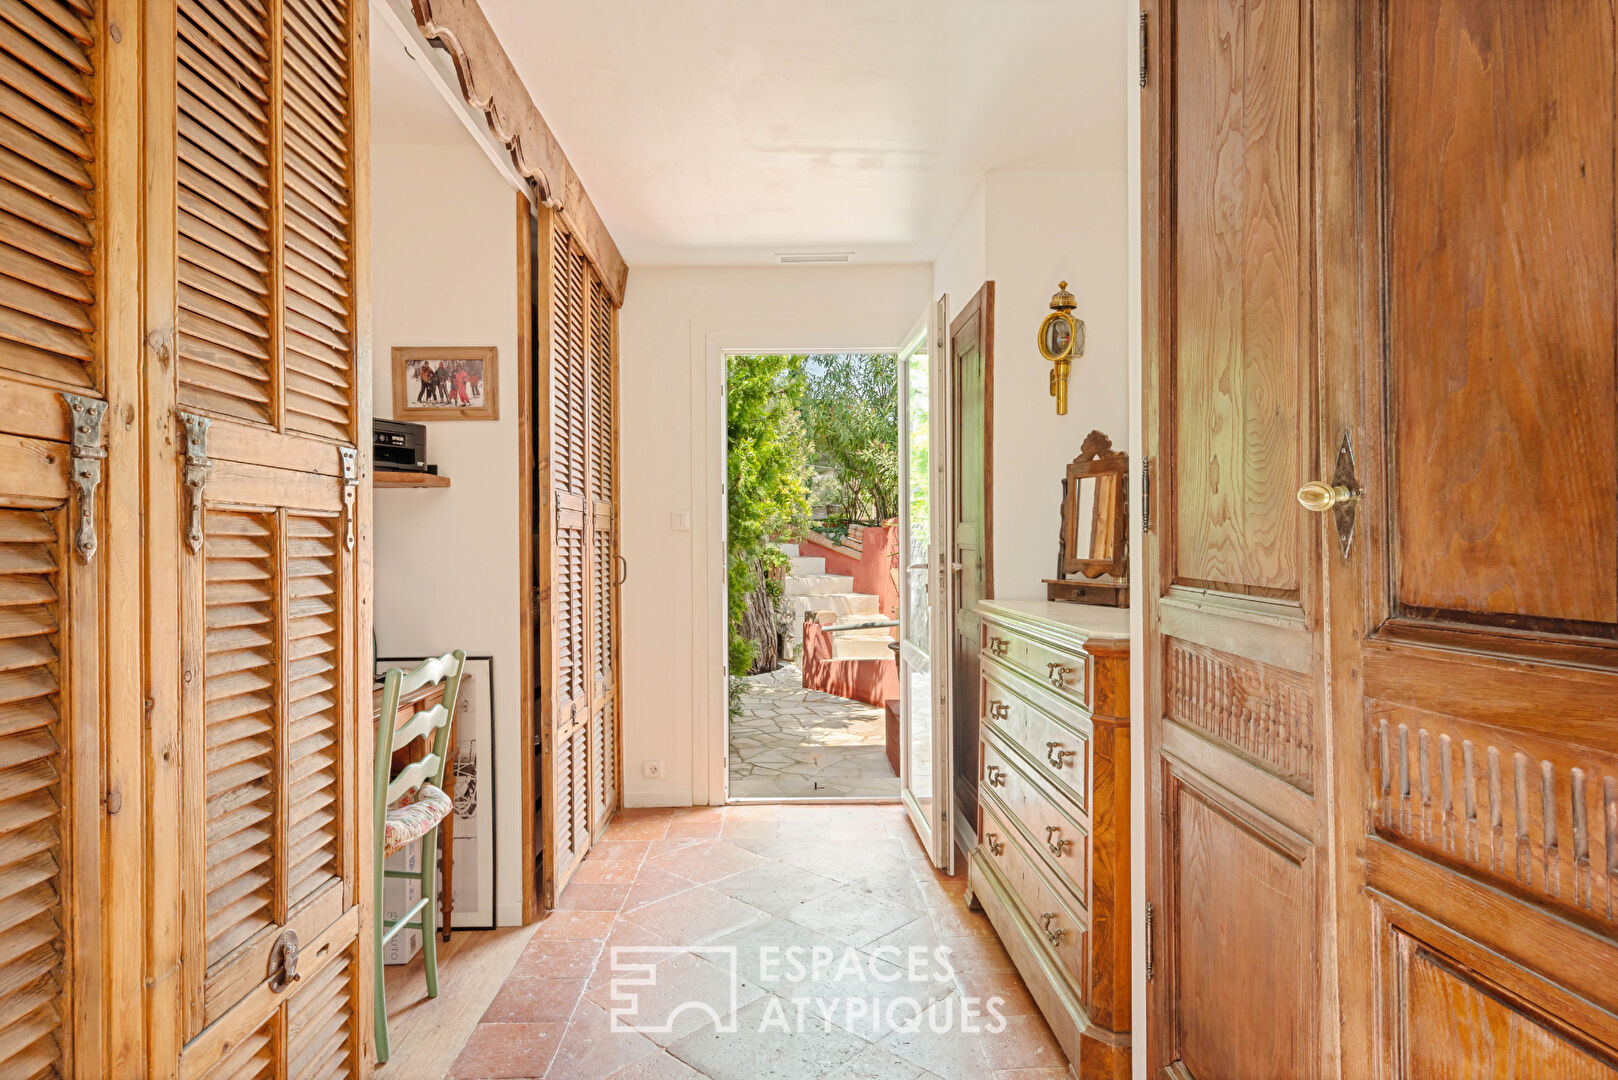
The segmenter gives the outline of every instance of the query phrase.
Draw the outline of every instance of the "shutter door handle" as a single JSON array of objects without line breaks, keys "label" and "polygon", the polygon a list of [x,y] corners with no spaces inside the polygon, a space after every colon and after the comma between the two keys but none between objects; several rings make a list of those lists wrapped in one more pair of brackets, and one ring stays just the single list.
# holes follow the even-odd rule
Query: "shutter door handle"
[{"label": "shutter door handle", "polygon": [[627,580],[629,572],[628,563],[626,557],[619,553],[616,557],[619,564],[620,573],[615,583],[616,586],[622,586]]}]

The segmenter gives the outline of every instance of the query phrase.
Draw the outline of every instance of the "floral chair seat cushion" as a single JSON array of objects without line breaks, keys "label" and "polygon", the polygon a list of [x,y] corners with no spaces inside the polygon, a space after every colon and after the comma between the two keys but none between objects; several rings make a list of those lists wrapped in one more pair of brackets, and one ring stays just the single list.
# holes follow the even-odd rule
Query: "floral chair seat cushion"
[{"label": "floral chair seat cushion", "polygon": [[453,811],[452,798],[441,789],[429,783],[423,783],[412,796],[408,796],[387,810],[384,825],[384,857],[390,856],[425,835]]}]

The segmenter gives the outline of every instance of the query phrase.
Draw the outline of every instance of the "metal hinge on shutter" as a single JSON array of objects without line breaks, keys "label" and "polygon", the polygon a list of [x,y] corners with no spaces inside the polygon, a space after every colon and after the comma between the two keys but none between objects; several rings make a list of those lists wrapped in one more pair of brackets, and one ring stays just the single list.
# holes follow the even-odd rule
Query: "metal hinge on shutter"
[{"label": "metal hinge on shutter", "polygon": [[61,396],[71,412],[71,444],[72,480],[78,492],[78,523],[75,535],[75,548],[86,562],[90,561],[99,546],[95,526],[95,493],[101,479],[103,461],[107,455],[102,436],[102,421],[107,402],[62,392]]},{"label": "metal hinge on shutter", "polygon": [[344,508],[343,513],[343,531],[345,548],[349,551],[353,551],[355,544],[354,515],[357,484],[357,452],[354,448],[338,447],[341,462],[343,490],[342,496]]},{"label": "metal hinge on shutter", "polygon": [[1145,90],[1148,85],[1148,25],[1149,17],[1147,12],[1143,11],[1139,15],[1139,59],[1138,80],[1140,89]]},{"label": "metal hinge on shutter", "polygon": [[1145,908],[1145,976],[1148,981],[1153,980],[1155,966],[1154,947],[1154,905],[1148,901]]},{"label": "metal hinge on shutter", "polygon": [[177,414],[185,427],[185,469],[184,484],[189,494],[189,522],[186,535],[188,545],[194,553],[200,553],[203,542],[203,493],[211,468],[206,448],[208,431],[211,426],[211,419],[181,411]]},{"label": "metal hinge on shutter", "polygon": [[1151,527],[1151,462],[1149,458],[1142,462],[1141,494],[1142,516],[1142,534],[1149,532]]}]

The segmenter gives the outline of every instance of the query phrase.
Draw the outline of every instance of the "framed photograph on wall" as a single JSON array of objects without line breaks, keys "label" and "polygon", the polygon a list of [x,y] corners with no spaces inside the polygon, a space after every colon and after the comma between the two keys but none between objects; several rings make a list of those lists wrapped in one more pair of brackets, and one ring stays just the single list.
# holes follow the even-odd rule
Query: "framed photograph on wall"
[{"label": "framed photograph on wall", "polygon": [[[492,657],[467,657],[454,717],[455,741],[445,775],[445,787],[454,802],[451,929],[493,929],[496,925],[496,893],[495,796],[492,697]],[[375,671],[379,676],[390,668],[414,669],[425,657],[377,658]]]},{"label": "framed photograph on wall", "polygon": [[418,421],[437,420],[499,420],[497,348],[493,347],[415,347],[397,346],[392,349],[394,419]]}]

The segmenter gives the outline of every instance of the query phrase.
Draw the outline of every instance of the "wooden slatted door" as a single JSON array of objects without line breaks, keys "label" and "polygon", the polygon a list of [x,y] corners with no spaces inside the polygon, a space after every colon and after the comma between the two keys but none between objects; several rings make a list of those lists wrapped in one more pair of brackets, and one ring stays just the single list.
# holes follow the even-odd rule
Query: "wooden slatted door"
[{"label": "wooden slatted door", "polygon": [[[177,565],[180,772],[154,798],[177,800],[176,872],[159,876],[158,897],[172,889],[181,902],[175,951],[181,975],[174,1017],[182,1075],[340,1077],[369,1071],[369,985],[359,939],[361,882],[370,871],[359,771],[369,752],[369,674],[359,667],[369,641],[368,503],[359,484],[369,467],[355,436],[370,425],[363,339],[365,5],[354,0],[177,0],[168,32],[151,43],[173,74],[173,146],[160,160],[173,170],[175,202],[149,210],[150,235],[169,237],[173,292],[153,317],[172,317],[172,443],[153,475],[168,470],[171,525],[152,541],[173,544]],[[296,938],[296,980],[286,979],[288,945]],[[162,1032],[154,1032],[154,1058],[161,1059]]]},{"label": "wooden slatted door", "polygon": [[617,712],[612,669],[615,653],[615,445],[612,388],[615,369],[615,309],[580,248],[553,212],[542,215],[540,250],[546,254],[542,310],[547,312],[548,349],[540,350],[538,446],[544,457],[535,472],[537,489],[549,496],[550,508],[541,510],[535,548],[540,577],[536,682],[540,696],[538,831],[543,840],[537,873],[541,902],[551,908],[617,803]]},{"label": "wooden slatted door", "polygon": [[107,179],[113,166],[127,170],[135,163],[133,146],[109,139],[104,56],[107,13],[87,0],[22,0],[0,6],[0,1075],[11,1077],[102,1076],[101,811],[106,562],[103,412],[107,398],[108,300],[104,283],[129,267],[126,250],[110,251]]}]

